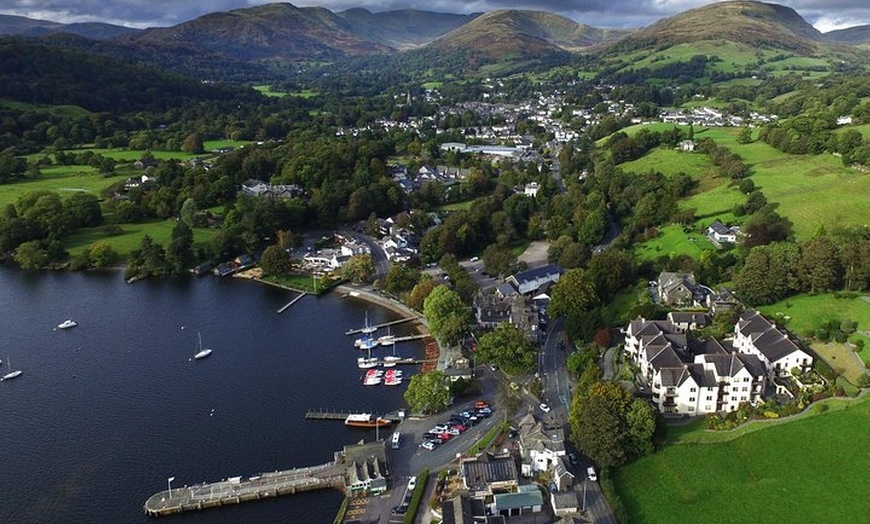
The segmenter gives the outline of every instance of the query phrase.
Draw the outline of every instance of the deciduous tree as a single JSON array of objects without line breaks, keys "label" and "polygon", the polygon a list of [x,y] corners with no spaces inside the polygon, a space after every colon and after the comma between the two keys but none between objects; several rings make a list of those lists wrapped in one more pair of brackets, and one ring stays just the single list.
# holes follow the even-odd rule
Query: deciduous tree
[{"label": "deciduous tree", "polygon": [[448,406],[450,401],[449,380],[444,372],[438,370],[427,373],[413,375],[404,396],[413,413],[431,414],[443,410]]},{"label": "deciduous tree", "polygon": [[537,353],[537,347],[526,332],[513,324],[502,323],[494,330],[480,337],[476,352],[478,358],[482,361],[496,364],[509,374],[517,375],[531,370],[536,361]]}]

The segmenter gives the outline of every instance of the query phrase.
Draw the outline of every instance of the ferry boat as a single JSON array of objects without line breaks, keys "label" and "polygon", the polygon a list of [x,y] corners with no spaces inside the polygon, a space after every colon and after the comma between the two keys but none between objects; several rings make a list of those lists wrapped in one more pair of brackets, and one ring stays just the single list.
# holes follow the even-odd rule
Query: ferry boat
[{"label": "ferry boat", "polygon": [[390,420],[380,417],[373,417],[371,413],[353,413],[348,415],[345,421],[345,425],[353,427],[369,428],[382,427],[392,424]]}]

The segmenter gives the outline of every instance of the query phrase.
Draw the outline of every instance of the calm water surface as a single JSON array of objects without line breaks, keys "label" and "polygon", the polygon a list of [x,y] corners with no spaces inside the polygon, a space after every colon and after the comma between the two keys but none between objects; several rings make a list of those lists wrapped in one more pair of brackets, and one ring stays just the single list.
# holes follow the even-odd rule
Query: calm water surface
[{"label": "calm water surface", "polygon": [[[24,376],[0,384],[0,522],[7,524],[58,523],[149,523],[141,508],[148,496],[167,487],[167,478],[174,476],[173,487],[326,462],[345,444],[376,437],[374,432],[348,428],[339,422],[305,421],[306,409],[390,411],[403,406],[404,385],[397,387],[363,387],[355,360],[358,355],[345,331],[362,324],[366,311],[372,324],[398,317],[392,312],[334,294],[318,298],[307,296],[281,315],[276,313],[294,294],[253,282],[212,277],[168,279],[126,285],[120,273],[25,273],[0,265],[0,357],[5,375],[8,359]],[[173,523],[330,523],[334,517],[342,495],[326,490],[161,519]],[[196,351],[198,331],[213,354],[202,361],[190,361]],[[399,344],[401,356],[420,356],[419,344]],[[80,325],[62,332],[54,327],[69,317]],[[395,331],[406,332],[410,326],[400,325]],[[406,376],[416,371],[405,367]]]}]

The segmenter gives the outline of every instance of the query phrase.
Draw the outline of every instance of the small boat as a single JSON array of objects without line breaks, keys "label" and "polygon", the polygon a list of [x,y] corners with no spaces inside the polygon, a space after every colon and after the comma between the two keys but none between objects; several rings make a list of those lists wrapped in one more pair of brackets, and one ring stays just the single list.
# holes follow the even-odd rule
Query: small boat
[{"label": "small boat", "polygon": [[364,377],[363,381],[363,385],[368,386],[376,385],[380,384],[383,380],[381,376],[376,375],[374,376],[368,376]]},{"label": "small boat", "polygon": [[373,357],[369,356],[370,357],[358,357],[357,362],[358,368],[363,369],[373,368],[377,366],[380,361],[377,357]]},{"label": "small boat", "polygon": [[68,319],[57,325],[58,330],[59,329],[68,329],[77,326],[77,322],[74,321],[70,319]]},{"label": "small boat", "polygon": [[194,359],[200,359],[204,358],[208,356],[212,353],[212,349],[208,348],[203,348],[202,344],[201,333],[198,333],[199,342],[198,345],[198,352],[194,355]]},{"label": "small boat", "polygon": [[371,413],[353,413],[348,415],[345,421],[345,425],[353,427],[372,428],[386,426],[391,424],[390,420],[379,417],[373,417]]},{"label": "small boat", "polygon": [[390,368],[395,367],[398,361],[402,360],[402,358],[396,354],[395,340],[393,337],[392,344],[392,354],[387,356],[383,357],[383,366]]},{"label": "small boat", "polygon": [[0,376],[0,381],[10,380],[22,375],[23,371],[19,370],[12,371],[11,366],[11,360],[7,357],[7,365],[9,369],[9,372],[1,377]]}]

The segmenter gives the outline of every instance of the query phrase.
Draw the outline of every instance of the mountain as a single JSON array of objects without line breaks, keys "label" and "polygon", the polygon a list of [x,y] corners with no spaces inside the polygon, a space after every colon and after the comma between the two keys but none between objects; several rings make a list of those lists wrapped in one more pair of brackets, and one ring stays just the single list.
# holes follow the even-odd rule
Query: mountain
[{"label": "mountain", "polygon": [[822,34],[826,40],[833,42],[849,44],[866,44],[870,43],[870,25],[863,25],[832,31]]},{"label": "mountain", "polygon": [[518,10],[498,10],[486,13],[436,41],[433,45],[446,49],[464,49],[480,52],[492,58],[496,58],[513,55],[538,56],[548,53],[570,51],[588,47],[616,37],[624,35],[626,31],[604,30],[577,23],[569,19],[549,12]]},{"label": "mountain", "polygon": [[287,3],[276,3],[224,12],[215,12],[175,26],[162,28],[150,28],[120,41],[133,44],[169,48],[196,50],[242,60],[273,60],[282,61],[305,60],[333,60],[341,57],[393,52],[391,48],[356,33],[351,25],[343,18],[324,8],[316,7],[299,8]]},{"label": "mountain", "polygon": [[462,15],[445,13],[439,13],[410,9],[406,9],[373,13],[361,7],[337,12],[357,34],[365,36],[377,42],[398,50],[412,49],[426,44],[475,19],[481,14]]},{"label": "mountain", "polygon": [[136,33],[140,30],[112,24],[96,22],[64,24],[50,21],[10,15],[0,15],[0,34],[5,35],[36,36],[64,33],[73,34],[96,40],[106,40]]},{"label": "mountain", "polygon": [[693,9],[660,21],[624,38],[612,48],[617,51],[629,51],[702,41],[724,40],[757,48],[787,51],[804,56],[812,54],[824,39],[823,35],[791,8],[781,5],[750,1],[728,1]]}]

